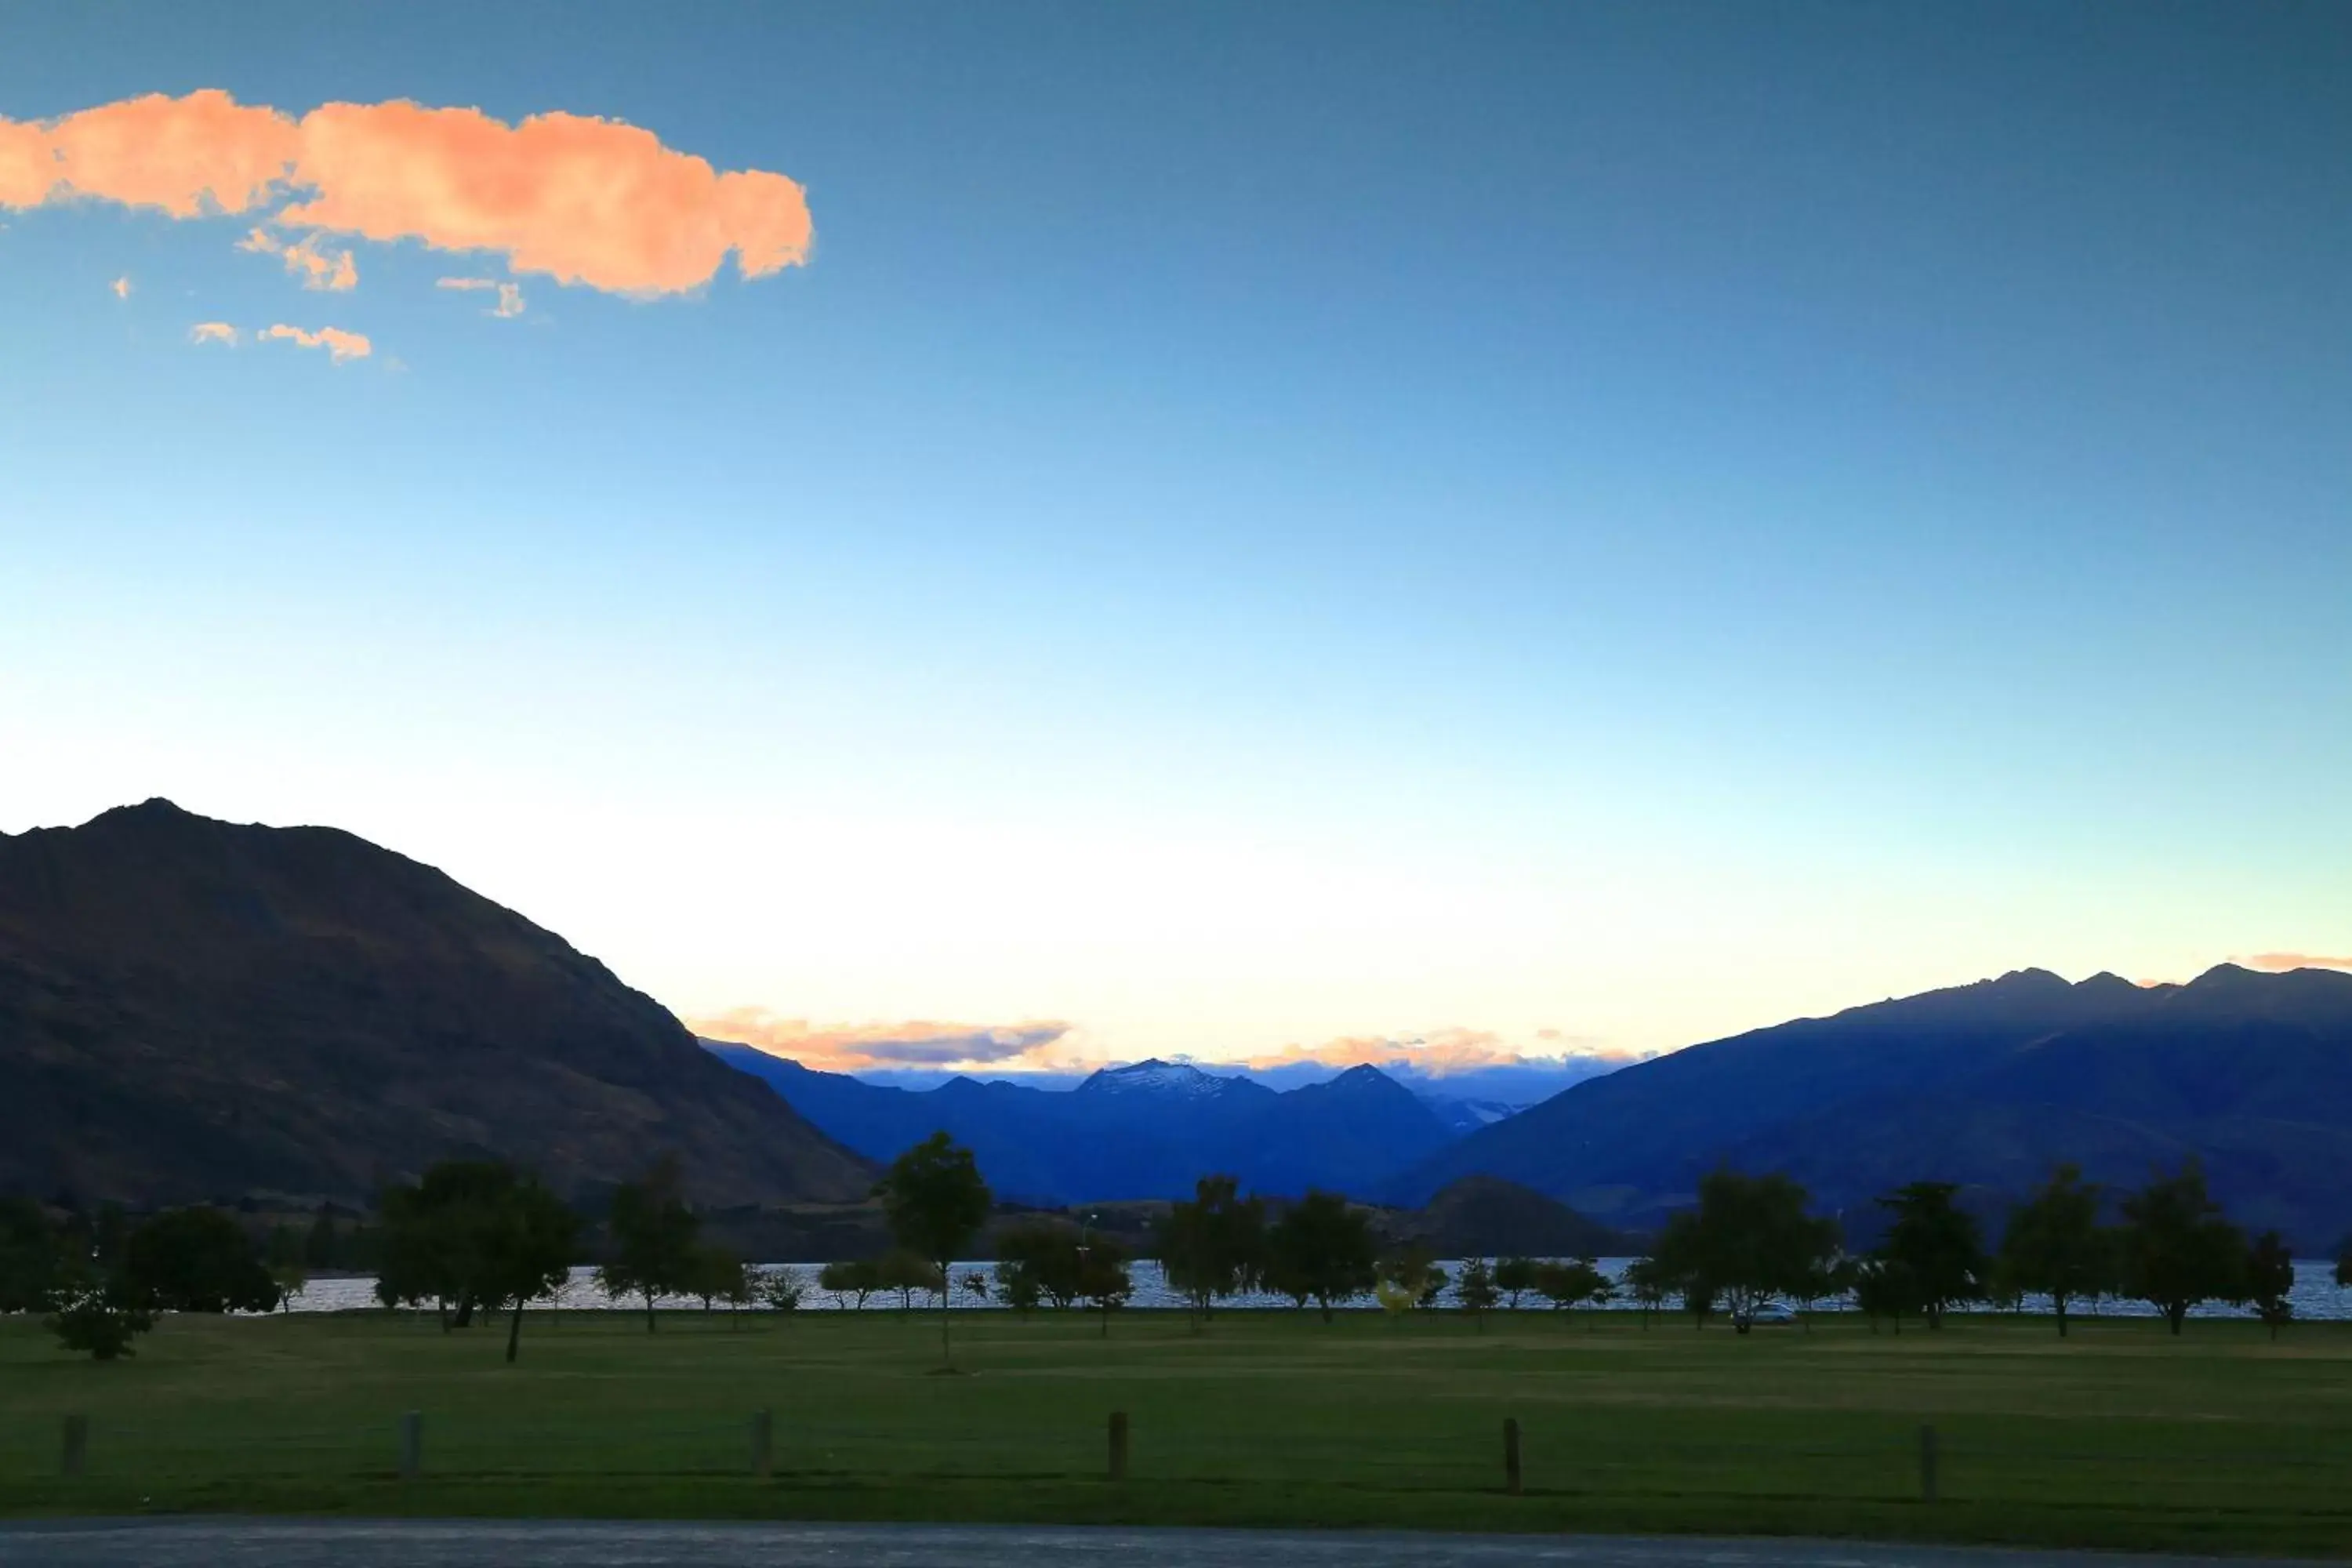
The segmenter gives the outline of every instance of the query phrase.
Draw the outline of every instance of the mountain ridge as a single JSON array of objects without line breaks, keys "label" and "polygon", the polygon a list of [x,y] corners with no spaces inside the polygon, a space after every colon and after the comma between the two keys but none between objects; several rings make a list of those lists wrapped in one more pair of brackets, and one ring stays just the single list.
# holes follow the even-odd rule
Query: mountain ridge
[{"label": "mountain ridge", "polygon": [[76,827],[37,829],[0,839],[0,1186],[146,1204],[269,1193],[366,1202],[383,1184],[452,1154],[498,1154],[534,1166],[562,1190],[583,1194],[633,1174],[661,1149],[677,1149],[696,1194],[720,1202],[856,1198],[871,1185],[866,1164],[707,1059],[668,1012],[558,937],[425,865],[337,828],[225,824],[156,799],[108,811]]}]

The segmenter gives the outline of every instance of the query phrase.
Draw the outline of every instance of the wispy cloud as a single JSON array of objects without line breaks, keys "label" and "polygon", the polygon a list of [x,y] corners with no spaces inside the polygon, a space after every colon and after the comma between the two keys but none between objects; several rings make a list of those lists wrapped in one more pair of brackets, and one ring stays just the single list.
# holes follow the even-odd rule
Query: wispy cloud
[{"label": "wispy cloud", "polygon": [[132,291],[133,286],[128,275],[119,277],[109,285],[110,290],[120,300],[127,300]]},{"label": "wispy cloud", "polygon": [[[1487,1068],[1559,1059],[1567,1052],[1527,1053],[1512,1048],[1495,1032],[1463,1028],[1448,1028],[1413,1035],[1344,1037],[1313,1046],[1294,1044],[1244,1059],[1247,1067],[1260,1070],[1308,1063],[1333,1068],[1410,1065],[1425,1076],[1437,1078]],[[1554,1047],[1573,1043],[1558,1029],[1538,1030],[1537,1037]],[[1617,1059],[1612,1053],[1579,1049],[1574,1055],[1595,1059]]]},{"label": "wispy cloud", "polygon": [[785,175],[755,170],[723,172],[628,123],[556,111],[507,123],[471,108],[431,108],[409,101],[325,104],[299,117],[206,89],[178,98],[149,94],[37,123],[0,119],[0,208],[83,199],[109,201],[187,218],[250,213],[283,203],[266,221],[278,230],[322,232],[501,257],[508,270],[637,297],[680,293],[707,285],[731,254],[742,277],[757,279],[807,261],[814,237],[803,189]]},{"label": "wispy cloud", "polygon": [[354,289],[359,281],[355,258],[349,249],[330,253],[319,248],[315,236],[305,236],[297,241],[284,241],[257,226],[236,247],[241,250],[281,258],[287,272],[299,279],[304,288],[316,290],[343,291]]},{"label": "wispy cloud", "polygon": [[495,290],[499,298],[488,313],[501,319],[509,319],[521,315],[527,307],[520,285],[488,279],[464,277],[449,277],[437,279],[436,287],[446,290],[467,291]]},{"label": "wispy cloud", "polygon": [[2275,972],[2284,972],[2302,968],[2317,968],[2352,971],[2352,955],[2323,955],[2295,952],[2266,952],[2240,958],[2235,961],[2248,967]]},{"label": "wispy cloud", "polygon": [[702,1037],[746,1044],[825,1071],[855,1071],[885,1067],[947,1067],[1008,1063],[1040,1052],[1068,1037],[1074,1026],[1061,1021],[1035,1020],[997,1026],[922,1021],[848,1026],[817,1026],[806,1020],[780,1017],[766,1008],[746,1007],[710,1016],[686,1019],[688,1027]]},{"label": "wispy cloud", "polygon": [[209,321],[196,324],[190,329],[189,340],[192,344],[219,343],[234,347],[239,342],[241,335],[236,328],[226,322]]},{"label": "wispy cloud", "polygon": [[371,340],[363,335],[331,327],[310,331],[278,323],[260,331],[257,337],[265,340],[289,341],[303,348],[322,349],[328,352],[332,362],[338,363],[370,356],[373,351]]}]

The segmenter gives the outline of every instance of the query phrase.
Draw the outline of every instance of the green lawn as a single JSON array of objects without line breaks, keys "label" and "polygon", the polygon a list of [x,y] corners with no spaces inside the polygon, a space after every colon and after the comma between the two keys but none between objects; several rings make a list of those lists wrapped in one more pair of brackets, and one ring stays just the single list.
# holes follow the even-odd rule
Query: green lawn
[{"label": "green lawn", "polygon": [[[26,1321],[0,1321],[0,1511],[14,1514],[194,1509],[342,1513],[641,1515],[1790,1532],[2352,1555],[2352,1325],[2300,1325],[2273,1345],[2252,1324],[2196,1323],[2178,1341],[2149,1321],[2094,1321],[2062,1343],[2045,1321],[1976,1319],[1895,1337],[1842,1321],[1739,1338],[1722,1327],[1498,1313],[1482,1336],[1458,1316],[1232,1314],[1196,1333],[1180,1314],[1125,1314],[1101,1340],[1093,1319],[958,1314],[959,1376],[938,1375],[936,1320],[815,1311],[789,1316],[667,1315],[655,1336],[628,1316],[533,1317],[519,1366],[502,1365],[497,1329],[443,1335],[430,1320],[371,1316],[166,1321],[131,1363],[105,1366],[67,1357]],[[88,1473],[59,1477],[59,1428],[69,1412],[89,1416]],[[424,1413],[424,1476],[398,1478],[397,1418]],[[1525,1495],[1504,1492],[1501,1428],[1507,1415],[1524,1428]],[[1105,1478],[1108,1415],[1131,1415],[1130,1476]],[[751,1474],[751,1415],[774,1411],[774,1476]],[[1940,1498],[1921,1499],[1918,1431],[1938,1428]]]}]

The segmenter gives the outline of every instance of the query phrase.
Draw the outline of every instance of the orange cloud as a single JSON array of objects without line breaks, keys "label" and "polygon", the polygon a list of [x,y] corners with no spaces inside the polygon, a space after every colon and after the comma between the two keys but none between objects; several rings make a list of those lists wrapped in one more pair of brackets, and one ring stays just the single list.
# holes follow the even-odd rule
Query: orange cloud
[{"label": "orange cloud", "polygon": [[526,308],[520,287],[517,284],[479,278],[442,278],[436,281],[436,287],[443,289],[463,291],[496,290],[499,300],[488,313],[504,320],[520,315]]},{"label": "orange cloud", "polygon": [[119,300],[126,300],[132,291],[132,284],[127,275],[119,277],[109,285],[110,289]]},{"label": "orange cloud", "polygon": [[741,276],[754,279],[807,261],[814,235],[803,187],[780,174],[720,170],[625,122],[555,111],[509,124],[471,108],[434,109],[406,101],[324,104],[299,120],[269,107],[239,105],[225,91],[204,89],[177,100],[151,94],[39,123],[0,120],[0,206],[27,207],[79,197],[156,209],[179,218],[247,212],[281,199],[290,202],[268,220],[278,228],[316,230],[501,256],[510,270],[644,297],[688,291],[709,282],[731,253]]},{"label": "orange cloud", "polygon": [[2333,956],[2290,952],[2267,952],[2234,960],[2250,967],[2276,972],[2282,972],[2303,968],[2317,968],[2352,971],[2352,955]]},{"label": "orange cloud", "polygon": [[323,348],[329,352],[332,363],[341,363],[350,360],[367,357],[373,353],[373,342],[366,336],[331,327],[313,331],[281,324],[272,326],[257,334],[260,339],[289,341],[306,348]]},{"label": "orange cloud", "polygon": [[348,249],[330,255],[318,248],[315,236],[306,236],[298,242],[282,242],[261,228],[256,228],[236,247],[239,250],[280,257],[288,272],[300,279],[304,288],[316,290],[344,291],[356,288],[358,276],[354,257]]},{"label": "orange cloud", "polygon": [[[1338,1068],[1409,1064],[1435,1078],[1486,1067],[1516,1065],[1533,1059],[1507,1047],[1498,1034],[1454,1027],[1411,1037],[1346,1037],[1314,1046],[1289,1045],[1279,1050],[1246,1058],[1244,1065],[1255,1070],[1309,1063]],[[1556,1043],[1564,1038],[1557,1029],[1538,1030],[1538,1037]]]},{"label": "orange cloud", "polygon": [[805,1020],[781,1018],[766,1008],[748,1007],[685,1022],[700,1037],[750,1045],[823,1071],[849,1072],[887,1067],[951,1067],[1004,1063],[1032,1055],[1064,1039],[1074,1026],[1061,1021],[1035,1020],[1003,1026],[925,1022],[819,1026]]},{"label": "orange cloud", "polygon": [[195,345],[215,342],[234,347],[239,341],[240,334],[235,327],[227,323],[216,321],[197,323],[190,329],[189,341]]}]

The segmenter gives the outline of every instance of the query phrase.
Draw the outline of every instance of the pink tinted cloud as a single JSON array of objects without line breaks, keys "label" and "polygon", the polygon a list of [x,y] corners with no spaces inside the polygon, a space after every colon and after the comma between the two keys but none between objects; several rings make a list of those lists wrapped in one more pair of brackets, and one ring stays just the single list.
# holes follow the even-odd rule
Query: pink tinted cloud
[{"label": "pink tinted cloud", "polygon": [[2302,968],[2317,968],[2352,971],[2352,954],[2333,956],[2294,952],[2264,952],[2239,960],[2249,967],[2276,972],[2284,972]]},{"label": "pink tinted cloud", "polygon": [[1004,1026],[919,1021],[848,1026],[816,1026],[804,1019],[782,1018],[765,1007],[746,1007],[710,1016],[687,1019],[688,1027],[704,1038],[745,1044],[821,1070],[845,1072],[892,1067],[953,1067],[1028,1061],[1066,1037],[1074,1026],[1056,1020],[1032,1020]]},{"label": "pink tinted cloud", "polygon": [[441,278],[436,282],[436,287],[446,290],[467,291],[495,290],[498,296],[497,302],[487,313],[501,319],[511,319],[523,313],[526,306],[520,285],[482,278]]},{"label": "pink tinted cloud", "polygon": [[132,291],[132,282],[126,275],[118,277],[108,286],[119,300],[127,300]]},{"label": "pink tinted cloud", "polygon": [[690,291],[710,281],[731,253],[741,276],[754,279],[807,261],[814,234],[803,187],[780,174],[722,170],[625,122],[555,111],[509,124],[471,108],[429,108],[408,101],[324,104],[299,120],[269,107],[239,105],[226,92],[206,89],[176,100],[152,94],[37,123],[0,120],[0,206],[27,207],[79,197],[159,210],[179,218],[248,212],[284,200],[271,225],[499,255],[509,269],[638,297]]},{"label": "pink tinted cloud", "polygon": [[370,356],[373,351],[371,340],[363,335],[331,327],[313,331],[278,323],[257,333],[259,339],[292,342],[302,348],[325,349],[335,364]]},{"label": "pink tinted cloud", "polygon": [[289,274],[297,277],[307,289],[345,291],[355,288],[359,279],[354,258],[351,251],[326,252],[319,248],[315,236],[305,236],[298,241],[283,241],[257,226],[236,247],[241,250],[280,258]]},{"label": "pink tinted cloud", "polygon": [[241,336],[236,327],[225,322],[208,321],[195,324],[189,331],[189,342],[199,345],[215,342],[235,347]]}]

